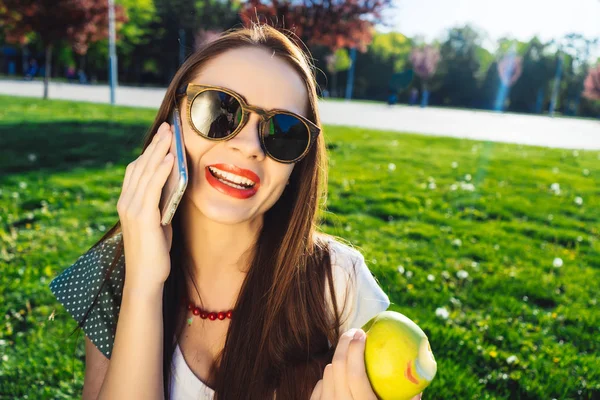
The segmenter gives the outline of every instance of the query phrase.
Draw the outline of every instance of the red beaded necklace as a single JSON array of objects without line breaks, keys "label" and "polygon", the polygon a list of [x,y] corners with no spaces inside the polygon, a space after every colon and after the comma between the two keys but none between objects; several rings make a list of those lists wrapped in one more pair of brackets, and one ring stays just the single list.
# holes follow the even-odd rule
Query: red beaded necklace
[{"label": "red beaded necklace", "polygon": [[[184,306],[186,306],[188,311],[192,311],[193,314],[203,319],[208,319],[212,321],[217,320],[223,320],[227,318],[231,319],[232,317],[233,310],[224,311],[220,312],[210,312],[206,311],[195,305],[192,301],[186,300],[186,298],[182,296],[182,302]],[[191,317],[188,321],[188,323],[191,323]]]}]

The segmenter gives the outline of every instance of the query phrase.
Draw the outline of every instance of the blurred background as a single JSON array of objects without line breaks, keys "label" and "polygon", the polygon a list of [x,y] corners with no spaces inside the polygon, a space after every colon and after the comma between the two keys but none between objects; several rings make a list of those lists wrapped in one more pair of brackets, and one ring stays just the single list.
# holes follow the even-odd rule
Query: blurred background
[{"label": "blurred background", "polygon": [[[392,93],[396,102],[462,108],[507,111],[534,114],[555,114],[599,118],[598,67],[600,56],[599,22],[600,6],[597,0],[581,0],[576,2],[507,0],[501,4],[485,1],[411,1],[337,2],[328,6],[317,2],[274,2],[209,0],[114,0],[118,84],[129,86],[166,86],[183,60],[204,42],[225,29],[257,19],[293,31],[309,48],[321,73],[316,77],[325,97],[388,101]],[[0,72],[3,78],[38,80],[48,77],[53,82],[73,82],[95,85],[109,83],[109,0],[72,2],[3,0],[3,28],[0,34]]]},{"label": "blurred background", "polygon": [[390,308],[411,317],[427,334],[438,363],[438,375],[424,394],[424,399],[600,399],[600,227],[600,1],[596,0],[390,0],[321,2],[317,1],[139,0],[0,0],[0,318],[0,399],[80,399],[84,370],[83,335],[70,336],[76,324],[48,290],[49,281],[70,265],[117,222],[116,206],[126,165],[140,155],[143,135],[151,124],[169,82],[185,58],[226,29],[259,21],[292,31],[313,56],[320,98],[319,107],[330,158],[329,194],[320,229],[351,241],[364,255],[370,269],[392,301]]}]

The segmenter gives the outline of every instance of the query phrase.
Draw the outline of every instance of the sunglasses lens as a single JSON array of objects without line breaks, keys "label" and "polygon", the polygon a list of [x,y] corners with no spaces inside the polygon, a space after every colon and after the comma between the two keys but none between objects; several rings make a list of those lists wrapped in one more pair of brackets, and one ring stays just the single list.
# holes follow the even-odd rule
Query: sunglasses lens
[{"label": "sunglasses lens", "polygon": [[300,120],[293,116],[285,114],[277,114],[269,120],[267,132],[263,132],[264,138],[265,146],[270,154],[280,160],[291,161],[297,158],[303,154],[309,144],[310,134],[305,124]]},{"label": "sunglasses lens", "polygon": [[226,92],[212,89],[199,93],[192,103],[190,113],[191,121],[195,128],[203,135],[209,138],[214,138],[218,139],[227,137],[235,130],[242,120],[242,109],[237,99]]}]

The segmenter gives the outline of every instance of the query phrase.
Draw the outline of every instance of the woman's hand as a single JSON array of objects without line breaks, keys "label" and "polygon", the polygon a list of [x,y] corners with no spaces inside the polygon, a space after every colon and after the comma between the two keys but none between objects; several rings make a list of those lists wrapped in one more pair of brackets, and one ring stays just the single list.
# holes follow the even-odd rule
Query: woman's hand
[{"label": "woman's hand", "polygon": [[[378,400],[377,395],[373,391],[366,373],[364,357],[366,333],[361,329],[355,329],[353,328],[344,333],[340,338],[333,357],[332,363],[327,365],[324,371],[323,379],[319,380],[313,390],[310,400]],[[423,394],[419,394],[410,400],[419,400]]]},{"label": "woman's hand", "polygon": [[172,169],[174,161],[173,155],[169,152],[172,136],[172,131],[169,124],[163,122],[154,136],[151,143],[138,158],[127,166],[121,194],[117,204],[117,209],[122,229],[125,253],[126,287],[143,290],[147,289],[152,290],[163,285],[170,273],[170,250],[172,242],[172,225],[161,226],[160,221],[161,217],[159,205],[162,189]]}]

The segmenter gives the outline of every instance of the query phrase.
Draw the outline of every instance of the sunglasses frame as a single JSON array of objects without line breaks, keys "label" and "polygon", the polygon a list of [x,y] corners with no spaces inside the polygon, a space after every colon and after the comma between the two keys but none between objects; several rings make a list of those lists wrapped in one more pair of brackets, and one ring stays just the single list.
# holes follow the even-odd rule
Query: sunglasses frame
[{"label": "sunglasses frame", "polygon": [[[263,151],[271,158],[276,161],[287,164],[295,163],[304,158],[316,140],[321,130],[317,125],[303,116],[283,109],[275,109],[267,110],[263,108],[249,104],[244,96],[230,89],[218,86],[189,83],[181,86],[177,91],[176,97],[179,98],[187,95],[187,119],[189,124],[197,134],[206,139],[213,141],[223,141],[231,139],[239,133],[247,123],[251,112],[258,114],[262,120],[259,126],[259,130],[258,134]],[[230,134],[222,138],[211,138],[206,136],[196,128],[191,119],[191,107],[195,99],[202,93],[209,90],[218,90],[227,93],[236,99],[241,106],[242,110],[242,119],[234,131]],[[269,127],[267,126],[269,119],[278,114],[284,114],[292,116],[301,121],[306,127],[310,137],[306,148],[302,154],[293,160],[281,160],[271,154],[266,147],[264,140],[263,131]]]}]

